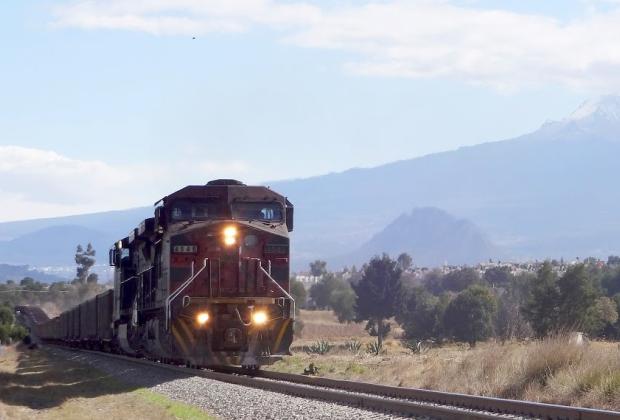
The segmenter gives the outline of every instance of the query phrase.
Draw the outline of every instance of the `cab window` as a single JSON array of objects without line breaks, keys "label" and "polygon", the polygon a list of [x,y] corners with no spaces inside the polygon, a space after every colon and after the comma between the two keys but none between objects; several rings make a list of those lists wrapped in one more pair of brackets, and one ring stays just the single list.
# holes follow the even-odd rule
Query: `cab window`
[{"label": "cab window", "polygon": [[173,221],[186,220],[204,220],[219,217],[216,204],[212,202],[200,201],[178,200],[171,205],[171,218]]},{"label": "cab window", "polygon": [[256,220],[268,222],[281,222],[283,219],[283,209],[280,203],[273,202],[269,203],[251,202],[236,202],[232,204],[232,215],[234,219],[243,220]]}]

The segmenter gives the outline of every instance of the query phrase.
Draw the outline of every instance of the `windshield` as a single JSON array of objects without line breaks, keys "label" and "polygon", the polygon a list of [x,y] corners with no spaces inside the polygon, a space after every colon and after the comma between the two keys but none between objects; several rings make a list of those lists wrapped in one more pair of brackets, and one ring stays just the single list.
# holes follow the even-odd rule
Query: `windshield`
[{"label": "windshield", "polygon": [[171,210],[171,217],[173,221],[186,220],[204,220],[214,218],[221,216],[215,202],[182,200],[178,200],[173,203]]},{"label": "windshield", "polygon": [[283,219],[283,209],[281,204],[276,202],[267,203],[255,202],[236,202],[232,204],[232,213],[233,219],[244,220],[256,220],[268,222],[281,222]]}]

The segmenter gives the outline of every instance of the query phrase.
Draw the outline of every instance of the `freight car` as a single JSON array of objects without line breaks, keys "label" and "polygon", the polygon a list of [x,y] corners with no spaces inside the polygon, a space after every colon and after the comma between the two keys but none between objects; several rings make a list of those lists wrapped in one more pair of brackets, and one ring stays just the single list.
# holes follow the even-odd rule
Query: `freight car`
[{"label": "freight car", "polygon": [[114,288],[63,313],[59,317],[37,323],[32,330],[42,340],[82,347],[151,357],[201,366],[237,365],[254,367],[274,361],[289,353],[292,340],[295,303],[289,292],[289,269],[290,265],[289,234],[293,229],[293,206],[286,198],[266,187],[248,186],[236,180],[214,180],[202,186],[188,186],[165,197],[155,204],[154,217],[145,220],[126,237],[116,242],[110,251],[109,260],[114,269]]}]

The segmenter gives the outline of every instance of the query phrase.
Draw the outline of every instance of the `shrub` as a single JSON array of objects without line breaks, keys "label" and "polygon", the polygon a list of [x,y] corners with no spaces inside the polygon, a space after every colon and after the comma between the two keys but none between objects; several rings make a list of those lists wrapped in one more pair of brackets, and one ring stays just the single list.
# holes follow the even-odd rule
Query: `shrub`
[{"label": "shrub", "polygon": [[323,355],[329,352],[334,346],[327,341],[325,340],[320,340],[309,346],[306,346],[305,349],[306,353],[311,354],[316,354]]},{"label": "shrub", "polygon": [[380,354],[384,351],[382,342],[378,341],[374,341],[376,342],[367,343],[366,348],[366,352],[370,354],[372,354],[376,356]]},{"label": "shrub", "polygon": [[360,341],[356,340],[349,340],[345,342],[345,348],[352,353],[356,354],[360,351],[362,344]]}]

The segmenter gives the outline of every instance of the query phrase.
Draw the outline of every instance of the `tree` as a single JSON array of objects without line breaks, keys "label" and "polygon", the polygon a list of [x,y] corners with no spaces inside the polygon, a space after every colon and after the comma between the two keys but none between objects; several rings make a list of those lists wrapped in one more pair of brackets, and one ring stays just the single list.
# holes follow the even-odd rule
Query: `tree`
[{"label": "tree", "polygon": [[[607,335],[612,338],[620,338],[620,317],[614,324],[608,325],[604,332]],[[616,313],[620,315],[620,293],[615,295],[611,299],[612,303],[615,305]]]},{"label": "tree", "polygon": [[35,281],[33,278],[29,277],[24,277],[20,282],[20,286],[22,289],[26,289],[32,291],[38,291],[43,290],[44,287],[42,283]]},{"label": "tree", "polygon": [[334,273],[328,273],[323,276],[321,280],[310,288],[310,296],[316,307],[320,309],[332,309],[338,318],[340,322],[351,322],[355,317],[355,313],[354,306],[356,297],[350,283]]},{"label": "tree", "polygon": [[290,292],[292,296],[295,300],[295,305],[296,313],[298,313],[301,308],[305,307],[307,296],[307,292],[302,282],[298,280],[294,277],[290,278]]},{"label": "tree", "polygon": [[352,285],[357,296],[355,308],[357,321],[368,320],[366,328],[372,335],[376,333],[380,347],[389,329],[388,318],[394,316],[397,300],[402,291],[401,271],[396,261],[392,260],[386,253],[381,256],[375,256],[364,267],[362,277],[357,284]]},{"label": "tree", "polygon": [[325,309],[329,308],[330,304],[330,297],[332,293],[337,287],[337,280],[336,276],[332,273],[327,273],[322,276],[320,281],[312,285],[310,289],[310,296],[315,306],[319,309]]},{"label": "tree", "polygon": [[4,324],[0,324],[0,344],[8,344],[10,339],[11,331],[12,330],[10,326]]},{"label": "tree", "polygon": [[560,328],[569,329],[578,329],[589,331],[593,328],[593,308],[599,295],[586,271],[585,264],[580,264],[570,268],[558,281],[559,295],[559,305],[558,324]]},{"label": "tree", "polygon": [[452,336],[458,340],[467,342],[473,347],[479,341],[489,338],[493,332],[492,320],[497,308],[496,298],[487,287],[479,285],[473,285],[462,292],[454,299],[450,303],[447,308],[444,317],[444,323],[446,330],[450,332]]},{"label": "tree", "polygon": [[558,325],[560,292],[557,277],[549,261],[545,261],[539,270],[536,277],[531,279],[529,287],[529,296],[522,308],[523,313],[525,317],[529,322],[537,336],[542,337],[556,329]]},{"label": "tree", "polygon": [[73,282],[78,284],[95,283],[97,282],[97,277],[89,277],[89,272],[92,267],[96,262],[95,258],[96,252],[90,243],[88,243],[86,251],[85,252],[80,244],[76,247],[75,261],[77,265],[76,273],[76,277]]},{"label": "tree", "polygon": [[452,271],[445,275],[443,279],[443,287],[447,290],[458,292],[464,290],[472,285],[476,284],[480,282],[480,277],[478,273],[475,269],[469,267],[465,267],[457,270]]},{"label": "tree", "polygon": [[597,335],[604,331],[608,331],[610,327],[618,321],[618,312],[616,302],[610,298],[605,296],[597,299],[596,303],[594,305],[590,310],[591,311],[590,318],[590,333]]},{"label": "tree", "polygon": [[523,314],[522,308],[528,297],[528,288],[531,278],[529,274],[522,274],[518,276],[511,276],[510,281],[498,298],[498,309],[495,324],[497,334],[503,341],[515,338],[525,338],[531,336],[532,330],[529,324]]},{"label": "tree", "polygon": [[345,322],[349,323],[355,319],[355,305],[357,296],[350,283],[345,280],[341,280],[337,283],[337,287],[332,292],[329,299],[329,304],[332,309],[341,323]]},{"label": "tree", "polygon": [[441,294],[444,290],[443,281],[444,277],[440,271],[435,269],[425,275],[423,282],[424,285],[427,290],[436,295]]},{"label": "tree", "polygon": [[605,271],[602,277],[601,282],[602,287],[605,291],[608,296],[612,296],[620,292],[620,266],[613,264]]},{"label": "tree", "polygon": [[12,310],[7,306],[2,305],[4,306],[0,306],[0,325],[6,325],[11,326],[14,322],[14,316]]},{"label": "tree", "polygon": [[310,272],[312,276],[317,277],[321,277],[327,273],[327,271],[326,267],[327,263],[325,261],[319,260],[315,260],[315,261],[310,263]]},{"label": "tree", "polygon": [[493,286],[507,286],[510,282],[512,276],[510,272],[510,268],[506,267],[493,267],[485,271],[484,276],[484,280],[488,285]]},{"label": "tree", "polygon": [[409,254],[405,253],[401,253],[397,258],[397,262],[398,266],[402,271],[406,271],[410,269],[413,263],[413,259],[412,258]]},{"label": "tree", "polygon": [[440,299],[430,293],[422,287],[418,286],[408,290],[403,294],[396,312],[396,319],[405,331],[406,338],[420,340],[436,338],[441,334],[440,328],[443,315],[443,309],[438,300]]}]

